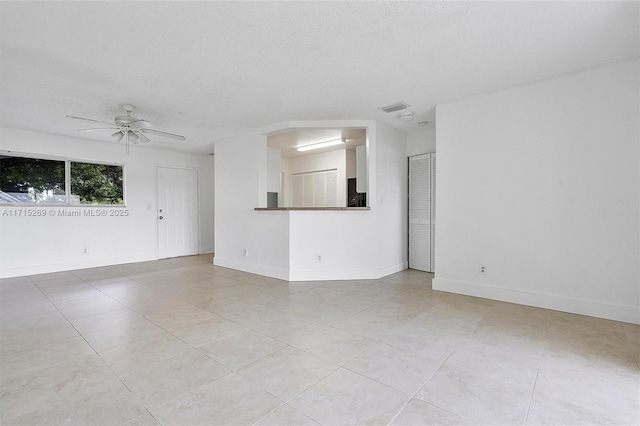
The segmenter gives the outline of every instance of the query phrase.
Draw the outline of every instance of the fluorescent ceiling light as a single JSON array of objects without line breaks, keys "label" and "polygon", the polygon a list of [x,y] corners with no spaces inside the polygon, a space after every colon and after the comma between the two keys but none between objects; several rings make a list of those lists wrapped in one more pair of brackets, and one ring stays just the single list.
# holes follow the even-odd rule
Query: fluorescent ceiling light
[{"label": "fluorescent ceiling light", "polygon": [[340,138],[340,139],[331,140],[323,142],[297,147],[297,151],[301,151],[299,152],[305,151],[338,145],[346,143]]}]

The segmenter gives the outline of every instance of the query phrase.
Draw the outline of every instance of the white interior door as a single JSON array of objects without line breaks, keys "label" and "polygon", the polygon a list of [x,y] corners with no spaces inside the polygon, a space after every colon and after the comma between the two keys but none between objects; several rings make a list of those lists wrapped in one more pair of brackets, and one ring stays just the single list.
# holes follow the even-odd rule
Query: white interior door
[{"label": "white interior door", "polygon": [[198,185],[197,171],[192,170],[162,167],[158,167],[157,171],[158,179],[157,193],[158,207],[157,221],[158,225],[158,252],[159,258],[165,258],[198,254],[199,250]]},{"label": "white interior door", "polygon": [[431,272],[432,270],[432,241],[431,210],[432,201],[431,180],[431,158],[429,154],[425,154],[409,158],[409,268]]}]

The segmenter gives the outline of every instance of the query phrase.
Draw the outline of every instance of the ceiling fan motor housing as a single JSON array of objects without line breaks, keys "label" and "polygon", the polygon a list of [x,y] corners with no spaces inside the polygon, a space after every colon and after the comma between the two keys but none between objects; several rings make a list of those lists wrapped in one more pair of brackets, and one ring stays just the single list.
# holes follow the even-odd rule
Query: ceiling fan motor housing
[{"label": "ceiling fan motor housing", "polygon": [[116,125],[128,127],[135,123],[135,128],[148,128],[152,125],[147,121],[142,119],[136,118],[131,116],[131,114],[136,108],[132,105],[126,104],[121,106],[126,113],[126,115],[120,115],[115,117],[114,121]]},{"label": "ceiling fan motor housing", "polygon": [[148,128],[152,125],[148,121],[141,119],[133,117],[126,115],[128,116],[116,116],[114,119],[115,124],[119,126],[128,126],[135,125],[132,127],[141,128]]}]

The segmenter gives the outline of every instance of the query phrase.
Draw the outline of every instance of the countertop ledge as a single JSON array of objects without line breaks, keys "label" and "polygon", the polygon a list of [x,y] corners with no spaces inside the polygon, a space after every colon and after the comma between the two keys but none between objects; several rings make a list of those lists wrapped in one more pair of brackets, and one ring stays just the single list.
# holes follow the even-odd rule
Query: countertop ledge
[{"label": "countertop ledge", "polygon": [[370,210],[370,207],[289,207],[267,208],[263,208],[257,207],[253,209],[256,211],[366,211]]}]

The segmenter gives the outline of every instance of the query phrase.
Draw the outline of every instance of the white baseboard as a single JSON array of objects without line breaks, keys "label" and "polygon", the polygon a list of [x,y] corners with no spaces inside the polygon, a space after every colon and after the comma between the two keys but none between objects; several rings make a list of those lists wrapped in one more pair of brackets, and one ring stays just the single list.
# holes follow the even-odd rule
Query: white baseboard
[{"label": "white baseboard", "polygon": [[361,269],[339,270],[324,270],[290,271],[290,281],[320,281],[343,280],[372,279],[378,279],[401,271],[408,268],[408,262],[400,262],[395,264],[389,265],[374,269]]},{"label": "white baseboard", "polygon": [[157,260],[157,256],[154,254],[152,255],[141,255],[129,256],[125,259],[119,258],[108,258],[82,261],[66,262],[51,264],[23,266],[6,268],[0,269],[0,278],[7,278],[40,274],[75,270],[132,263]]},{"label": "white baseboard", "polygon": [[216,256],[214,259],[214,265],[284,280],[289,281],[322,281],[343,280],[366,279],[376,279],[402,271],[408,267],[408,262],[403,262],[374,269],[333,270],[307,271],[292,271],[237,261],[232,259],[221,258]]},{"label": "white baseboard", "polygon": [[585,299],[574,298],[558,295],[529,292],[475,283],[445,279],[436,277],[432,283],[432,289],[437,290],[473,296],[512,303],[543,308],[571,313],[636,324],[640,324],[640,309],[636,306],[620,305]]},{"label": "white baseboard", "polygon": [[209,254],[214,253],[214,247],[212,246],[204,246],[200,248],[199,253],[200,254]]},{"label": "white baseboard", "polygon": [[289,270],[276,268],[244,262],[240,262],[235,260],[214,256],[214,265],[241,271],[270,277],[288,281],[289,279]]}]

